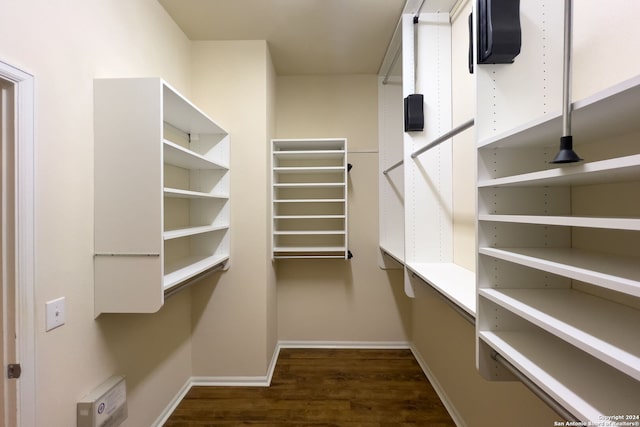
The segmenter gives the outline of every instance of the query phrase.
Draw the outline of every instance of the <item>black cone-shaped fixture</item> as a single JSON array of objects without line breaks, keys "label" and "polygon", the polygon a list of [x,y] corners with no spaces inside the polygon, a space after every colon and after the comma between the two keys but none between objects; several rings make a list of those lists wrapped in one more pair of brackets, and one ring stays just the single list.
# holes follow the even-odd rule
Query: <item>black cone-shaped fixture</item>
[{"label": "black cone-shaped fixture", "polygon": [[573,163],[578,162],[582,160],[573,149],[572,135],[567,136],[562,136],[560,142],[560,150],[551,163],[559,164],[566,163]]},{"label": "black cone-shaped fixture", "polygon": [[563,135],[560,141],[560,149],[558,153],[551,162],[556,164],[573,163],[583,160],[573,149],[573,144],[571,132],[571,79],[572,21],[572,0],[565,0],[564,29],[564,64],[563,71],[564,75],[563,90]]}]

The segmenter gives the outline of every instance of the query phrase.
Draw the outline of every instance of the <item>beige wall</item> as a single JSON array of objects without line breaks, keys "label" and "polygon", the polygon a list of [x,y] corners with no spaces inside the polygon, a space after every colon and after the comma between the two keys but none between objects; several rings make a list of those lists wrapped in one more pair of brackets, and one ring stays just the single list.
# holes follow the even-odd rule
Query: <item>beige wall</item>
[{"label": "beige wall", "polygon": [[348,187],[349,207],[349,247],[355,257],[351,260],[277,260],[278,330],[280,340],[301,341],[409,341],[409,301],[404,297],[401,284],[392,285],[391,278],[400,277],[398,271],[385,272],[377,267],[378,241],[378,204],[377,177],[378,165],[377,142],[377,77],[373,75],[350,75],[346,76],[281,76],[277,78],[277,106],[276,137],[281,138],[305,138],[346,137],[348,141],[348,161],[353,164]]},{"label": "beige wall", "polygon": [[270,109],[273,102],[274,73],[266,41],[213,41],[209,42],[194,42],[192,48],[192,78],[193,100],[212,115],[231,134],[231,258],[230,269],[222,275],[217,283],[204,284],[193,289],[193,367],[195,376],[265,376],[275,345],[275,289],[269,251],[268,208],[269,139],[273,126],[273,117]]},{"label": "beige wall", "polygon": [[[36,417],[38,426],[65,427],[76,425],[76,401],[114,374],[126,375],[129,395],[129,418],[125,426],[150,426],[191,374],[190,325],[190,300],[187,293],[168,300],[159,313],[152,315],[103,315],[96,321],[93,316],[93,103],[92,86],[94,77],[162,76],[179,90],[189,94],[189,41],[155,0],[96,0],[89,2],[53,2],[41,0],[2,1],[0,17],[0,59],[33,74],[35,78],[36,210],[35,330],[36,350]],[[44,330],[44,302],[62,296],[66,297],[66,325],[47,333]]]}]

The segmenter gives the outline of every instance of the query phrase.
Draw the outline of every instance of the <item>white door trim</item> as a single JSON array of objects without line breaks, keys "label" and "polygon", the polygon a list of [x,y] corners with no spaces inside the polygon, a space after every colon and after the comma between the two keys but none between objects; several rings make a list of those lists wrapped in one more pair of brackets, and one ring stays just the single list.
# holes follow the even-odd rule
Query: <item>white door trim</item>
[{"label": "white door trim", "polygon": [[35,364],[35,257],[34,238],[35,220],[34,215],[35,205],[34,201],[35,185],[34,98],[34,76],[0,60],[0,77],[15,83],[17,105],[16,112],[16,151],[17,163],[16,168],[17,192],[17,226],[16,239],[17,251],[16,288],[17,296],[16,307],[18,326],[18,357],[23,370],[18,385],[18,417],[19,427],[36,427]]}]

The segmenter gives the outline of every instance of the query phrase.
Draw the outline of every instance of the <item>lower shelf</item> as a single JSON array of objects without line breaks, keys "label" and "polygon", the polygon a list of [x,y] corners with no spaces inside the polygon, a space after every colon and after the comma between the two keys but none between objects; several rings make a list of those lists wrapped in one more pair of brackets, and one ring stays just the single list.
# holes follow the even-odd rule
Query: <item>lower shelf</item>
[{"label": "lower shelf", "polygon": [[186,280],[204,272],[209,269],[229,259],[229,255],[212,255],[214,256],[202,257],[193,257],[187,258],[173,264],[165,266],[165,272],[163,282],[163,289],[166,291]]},{"label": "lower shelf", "polygon": [[407,263],[405,268],[433,287],[469,314],[475,317],[476,311],[476,298],[475,273],[456,264],[452,263]]},{"label": "lower shelf", "polygon": [[290,247],[284,246],[282,247],[274,247],[273,252],[273,259],[297,259],[314,258],[318,259],[322,258],[333,259],[348,259],[348,252],[345,247]]},{"label": "lower shelf", "polygon": [[543,332],[528,331],[524,332],[504,331],[479,331],[479,338],[490,346],[553,398],[583,422],[592,422],[596,425],[603,425],[603,417],[617,415],[637,415],[640,407],[640,383],[570,345]]},{"label": "lower shelf", "polygon": [[485,288],[479,290],[479,295],[515,313],[519,316],[544,329],[632,377],[640,382],[640,343],[637,325],[640,325],[640,311],[623,305],[618,304],[571,289],[491,289]]}]

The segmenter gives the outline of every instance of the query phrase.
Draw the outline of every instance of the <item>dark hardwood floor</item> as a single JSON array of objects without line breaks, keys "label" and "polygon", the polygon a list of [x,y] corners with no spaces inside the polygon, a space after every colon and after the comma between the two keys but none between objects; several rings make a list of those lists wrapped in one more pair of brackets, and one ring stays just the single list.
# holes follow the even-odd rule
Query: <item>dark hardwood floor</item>
[{"label": "dark hardwood floor", "polygon": [[270,387],[193,387],[179,405],[164,427],[249,425],[256,426],[419,426],[442,427],[455,425],[416,361],[409,350],[285,349],[281,349]]}]

